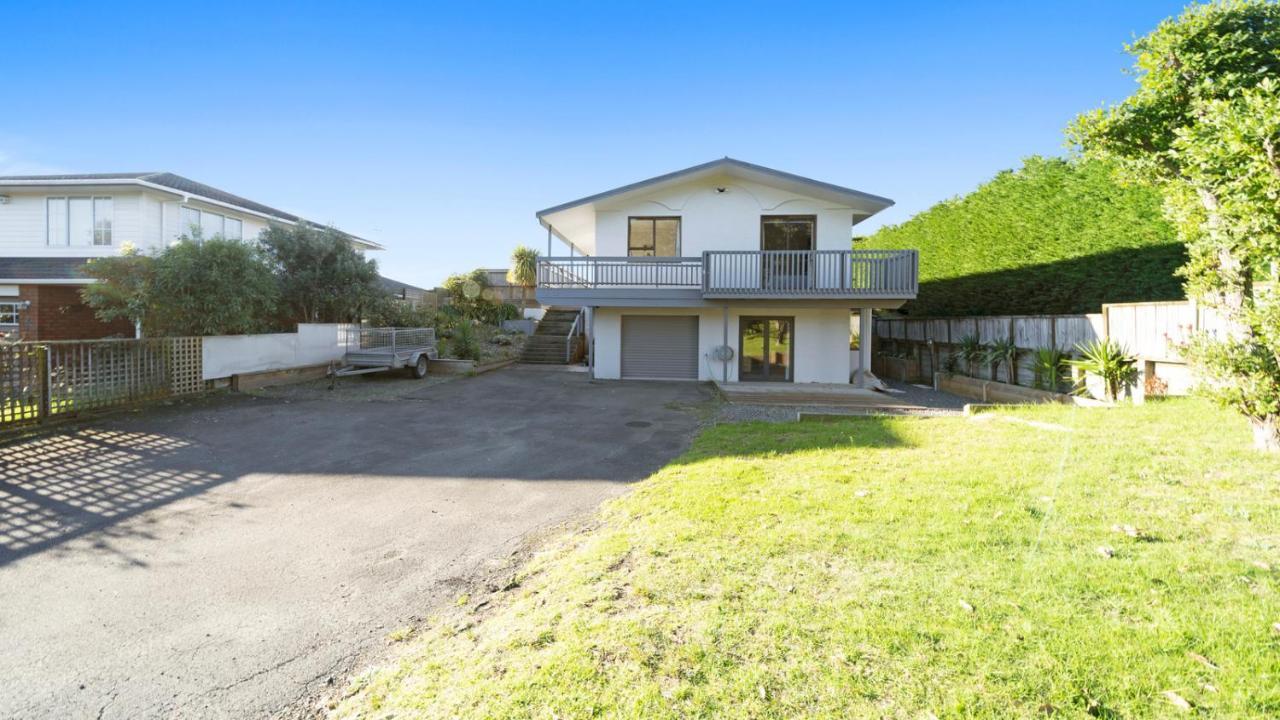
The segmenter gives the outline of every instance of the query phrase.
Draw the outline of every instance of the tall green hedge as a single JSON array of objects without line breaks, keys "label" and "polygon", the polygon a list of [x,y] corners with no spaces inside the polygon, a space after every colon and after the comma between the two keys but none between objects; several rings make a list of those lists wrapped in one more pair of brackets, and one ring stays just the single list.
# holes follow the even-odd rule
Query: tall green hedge
[{"label": "tall green hedge", "polygon": [[1160,194],[1152,187],[1118,184],[1107,164],[1092,160],[1033,157],[1015,171],[1004,171],[968,195],[940,203],[899,225],[885,227],[870,237],[855,241],[855,248],[919,249],[921,256],[919,297],[902,308],[911,315],[1045,314],[1095,312],[1105,302],[1169,300],[1183,298],[1181,281],[1174,273],[1185,261],[1185,252],[1162,215]]}]

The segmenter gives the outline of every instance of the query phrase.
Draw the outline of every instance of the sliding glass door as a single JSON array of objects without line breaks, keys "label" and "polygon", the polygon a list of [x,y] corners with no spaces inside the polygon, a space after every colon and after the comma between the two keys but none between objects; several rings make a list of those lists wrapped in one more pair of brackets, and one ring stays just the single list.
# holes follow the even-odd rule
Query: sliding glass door
[{"label": "sliding glass door", "polygon": [[794,319],[777,317],[744,317],[740,319],[739,354],[740,360],[739,381],[775,381],[788,382],[793,381],[794,343]]},{"label": "sliding glass door", "polygon": [[762,216],[761,221],[761,249],[774,254],[765,256],[762,266],[762,288],[782,291],[796,291],[811,288],[810,265],[811,253],[815,248],[816,216]]}]

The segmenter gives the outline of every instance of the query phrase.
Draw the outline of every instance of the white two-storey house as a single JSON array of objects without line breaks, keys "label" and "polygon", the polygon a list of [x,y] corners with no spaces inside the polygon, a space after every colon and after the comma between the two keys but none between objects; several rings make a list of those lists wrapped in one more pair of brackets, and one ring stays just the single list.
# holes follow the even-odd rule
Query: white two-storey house
[{"label": "white two-storey house", "polygon": [[[536,298],[544,306],[579,309],[589,343],[588,359],[595,379],[682,379],[724,382],[863,383],[869,379],[851,372],[851,312],[858,315],[862,338],[869,338],[872,308],[897,308],[917,294],[918,257],[914,251],[852,250],[852,226],[893,204],[890,199],[726,158],[593,195],[541,211],[536,216],[548,233],[548,256],[540,261]],[[550,258],[553,237],[567,246],[568,253]],[[861,368],[870,367],[869,342],[863,342]]]},{"label": "white two-storey house", "polygon": [[[82,270],[89,259],[119,254],[128,245],[145,252],[164,248],[198,228],[204,238],[253,239],[271,223],[294,224],[308,221],[292,214],[168,172],[0,177],[0,334],[31,340],[83,339],[134,335],[134,328],[127,323],[101,323],[81,300],[79,291],[88,281]],[[381,249],[377,243],[351,236],[351,241],[362,249]]]}]

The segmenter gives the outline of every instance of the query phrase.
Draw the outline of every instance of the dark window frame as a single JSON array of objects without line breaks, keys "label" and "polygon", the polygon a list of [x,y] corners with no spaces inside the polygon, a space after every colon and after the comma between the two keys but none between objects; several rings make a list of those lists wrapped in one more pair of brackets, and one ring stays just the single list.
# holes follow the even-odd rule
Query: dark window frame
[{"label": "dark window frame", "polygon": [[811,234],[811,239],[809,251],[813,251],[817,249],[817,214],[784,214],[782,215],[760,215],[760,247],[762,251],[765,250],[765,228],[768,221],[807,221],[812,229]]},{"label": "dark window frame", "polygon": [[[796,316],[758,315],[740,315],[738,329],[738,382],[795,382],[796,330]],[[744,348],[745,326],[752,321],[764,321],[767,329],[768,321],[784,321],[788,323],[791,334],[791,340],[788,352],[787,366],[790,372],[790,377],[782,378],[775,378],[767,375],[763,377],[748,375],[744,376],[742,369],[742,362],[745,357]],[[769,360],[770,350],[769,334],[766,329],[764,340],[763,350],[767,364],[772,364]]]},{"label": "dark window frame", "polygon": [[[632,221],[651,221],[653,244],[651,249],[653,253],[652,257],[680,257],[682,250],[682,216],[628,216],[627,221],[628,230],[627,237],[627,257],[651,257],[643,255],[635,255],[632,240]],[[657,239],[656,224],[657,220],[674,220],[676,224],[676,242],[675,255],[669,256],[659,256],[656,252],[656,243]]]}]

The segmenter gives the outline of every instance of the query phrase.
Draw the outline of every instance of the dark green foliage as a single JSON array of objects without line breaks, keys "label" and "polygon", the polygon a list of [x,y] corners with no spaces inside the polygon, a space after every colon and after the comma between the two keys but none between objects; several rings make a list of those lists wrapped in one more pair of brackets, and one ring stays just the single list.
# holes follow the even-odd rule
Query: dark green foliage
[{"label": "dark green foliage", "polygon": [[117,257],[96,259],[85,270],[100,281],[83,292],[86,301],[102,319],[125,317],[142,323],[145,334],[151,336],[193,336],[254,333],[273,330],[278,298],[276,281],[257,247],[249,243],[216,238],[180,242],[151,257],[129,253]]},{"label": "dark green foliage", "polygon": [[1145,185],[1122,185],[1115,179],[1112,166],[1102,161],[1031,157],[1016,171],[1004,171],[969,195],[941,203],[898,226],[886,227],[855,247],[920,250],[920,296],[902,309],[912,315],[950,315],[1041,314],[1096,312],[1104,302],[1169,300],[1184,297],[1175,271],[1187,259],[1168,222],[1162,216],[1160,192]]},{"label": "dark green foliage", "polygon": [[292,226],[273,225],[258,238],[268,260],[280,283],[281,305],[287,319],[296,322],[359,322],[363,313],[386,294],[380,286],[376,262],[367,259],[352,246],[348,237],[335,229],[300,224]]},{"label": "dark green foliage", "polygon": [[1050,347],[1043,347],[1035,350],[1033,367],[1034,373],[1034,384],[1036,388],[1053,392],[1059,392],[1063,384],[1064,374],[1067,359],[1060,349]]},{"label": "dark green foliage", "polygon": [[448,297],[450,309],[460,316],[485,325],[497,325],[504,320],[519,319],[521,310],[513,304],[499,302],[490,288],[487,273],[482,269],[477,269],[469,273],[451,275],[445,281],[442,287]]},{"label": "dark green foliage", "polygon": [[475,330],[470,322],[464,321],[458,323],[454,328],[451,336],[446,345],[446,350],[448,357],[478,361],[480,357],[480,346],[475,334]]},{"label": "dark green foliage", "polygon": [[434,327],[436,312],[430,305],[412,303],[385,294],[371,303],[364,314],[364,321],[374,327]]}]

